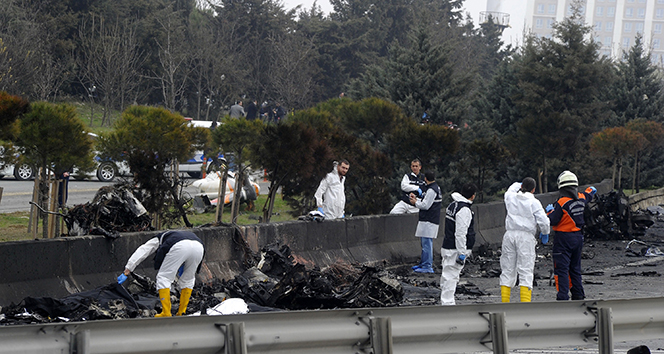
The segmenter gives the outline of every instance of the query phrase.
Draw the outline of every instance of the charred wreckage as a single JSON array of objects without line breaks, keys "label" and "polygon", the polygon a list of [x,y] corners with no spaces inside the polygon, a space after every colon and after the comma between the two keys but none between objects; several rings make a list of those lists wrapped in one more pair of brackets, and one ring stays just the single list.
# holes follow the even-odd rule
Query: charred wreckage
[{"label": "charred wreckage", "polygon": [[[316,266],[297,262],[288,246],[275,244],[264,247],[258,255],[250,250],[240,230],[236,226],[235,241],[243,247],[245,271],[226,281],[216,279],[195,285],[187,314],[213,314],[225,301],[242,299],[246,309],[227,313],[319,309],[380,307],[436,304],[439,293],[437,280],[414,276],[404,267],[389,266],[386,262],[376,265],[337,263],[322,269]],[[153,316],[161,308],[153,279],[133,272],[130,280],[122,285],[114,283],[89,291],[70,295],[59,299],[47,297],[26,297],[18,304],[11,304],[2,308],[0,315],[0,325],[40,323],[147,317]],[[98,227],[97,234],[115,238],[119,232],[149,230],[150,224],[149,217],[140,203],[128,189],[109,187],[100,191],[92,202],[74,207],[65,219],[71,235],[90,233]],[[620,192],[614,191],[604,195],[598,195],[588,206],[586,213],[587,226],[584,231],[588,240],[627,240],[643,235],[647,229],[664,216],[664,207],[653,207],[638,213],[630,213],[626,197]],[[462,276],[472,278],[495,278],[500,276],[498,261],[500,253],[482,244]],[[664,256],[657,246],[634,239],[627,246],[626,251],[636,256]],[[490,295],[469,281],[461,281],[457,288],[457,294],[464,294],[475,298]],[[174,289],[170,297],[175,303],[179,299]],[[135,220],[131,225],[122,220]]]}]

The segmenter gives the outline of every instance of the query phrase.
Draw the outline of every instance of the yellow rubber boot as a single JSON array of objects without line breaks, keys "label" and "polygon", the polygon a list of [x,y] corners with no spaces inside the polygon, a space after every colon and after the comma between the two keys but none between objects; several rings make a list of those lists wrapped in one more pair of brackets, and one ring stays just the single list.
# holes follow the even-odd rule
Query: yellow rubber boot
[{"label": "yellow rubber boot", "polygon": [[181,290],[179,308],[176,314],[176,316],[182,316],[186,311],[190,298],[192,292],[192,288],[185,288]]},{"label": "yellow rubber boot", "polygon": [[154,316],[157,317],[172,317],[171,310],[170,289],[168,288],[164,288],[162,289],[158,289],[159,297],[161,302],[162,308],[162,312]]},{"label": "yellow rubber boot", "polygon": [[523,286],[521,286],[520,289],[520,301],[523,302],[531,302],[532,290],[533,289]]},{"label": "yellow rubber boot", "polygon": [[501,299],[503,303],[507,303],[510,302],[511,291],[511,287],[501,285]]}]

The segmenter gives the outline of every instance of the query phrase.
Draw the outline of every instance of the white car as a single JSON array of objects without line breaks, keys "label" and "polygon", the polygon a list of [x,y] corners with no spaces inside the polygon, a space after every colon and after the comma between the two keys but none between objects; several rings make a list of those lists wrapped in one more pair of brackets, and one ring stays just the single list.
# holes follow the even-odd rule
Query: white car
[{"label": "white car", "polygon": [[[198,188],[198,195],[206,195],[210,200],[213,205],[217,204],[217,197],[219,190],[222,172],[214,172],[207,175],[206,178],[197,180],[192,182],[192,186]],[[241,195],[241,200],[255,200],[258,195],[260,195],[260,186],[250,178],[249,179],[250,186],[244,185]],[[232,202],[234,196],[235,180],[235,174],[231,171],[230,171],[227,179],[224,200],[224,204],[228,204]]]},{"label": "white car", "polygon": [[7,164],[0,172],[0,179],[6,176],[11,176],[13,175],[16,180],[29,180],[35,177],[35,170],[30,165],[26,164],[15,165]]}]

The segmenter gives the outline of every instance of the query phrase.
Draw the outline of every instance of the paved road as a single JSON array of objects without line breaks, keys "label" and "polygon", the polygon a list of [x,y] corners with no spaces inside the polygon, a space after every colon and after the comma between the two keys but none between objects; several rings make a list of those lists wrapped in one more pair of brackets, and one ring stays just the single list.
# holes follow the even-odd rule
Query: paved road
[{"label": "paved road", "polygon": [[[19,211],[29,211],[30,207],[29,201],[31,200],[34,181],[20,181],[8,178],[4,178],[0,180],[0,185],[3,189],[2,197],[0,201],[0,213],[9,213]],[[68,207],[92,201],[96,193],[101,187],[113,184],[113,182],[101,182],[96,179],[86,180],[76,180],[72,179],[69,184],[69,196],[67,202]],[[261,188],[261,194],[267,194],[269,183],[260,181],[259,184]],[[192,196],[198,192],[196,188],[188,187],[184,189]],[[194,181],[194,179],[188,179],[188,181]]]},{"label": "paved road", "polygon": [[[29,200],[30,202],[34,185],[34,181],[21,181],[5,178],[0,181],[0,187],[3,187],[3,194],[0,203],[0,213],[6,213],[20,211],[28,211],[30,208]],[[70,205],[82,204],[91,201],[98,189],[104,186],[112,184],[108,182],[100,182],[96,179],[83,181],[73,180],[69,182],[69,196],[67,204]]]}]

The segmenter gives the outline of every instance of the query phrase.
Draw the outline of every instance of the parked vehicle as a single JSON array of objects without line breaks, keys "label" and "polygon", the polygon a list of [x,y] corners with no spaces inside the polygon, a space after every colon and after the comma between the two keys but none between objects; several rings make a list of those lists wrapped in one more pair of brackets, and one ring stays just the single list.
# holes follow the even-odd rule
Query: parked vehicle
[{"label": "parked vehicle", "polygon": [[0,172],[0,179],[6,176],[11,176],[13,175],[16,180],[21,180],[21,181],[33,179],[35,176],[35,169],[31,166],[27,164],[20,164],[18,165],[6,165]]},{"label": "parked vehicle", "polygon": [[[192,186],[198,189],[197,195],[205,195],[209,198],[212,205],[216,205],[220,186],[221,172],[215,172],[207,175],[206,178],[197,180],[192,182]],[[247,175],[241,195],[241,201],[251,201],[256,200],[257,196],[260,195],[260,185]],[[235,185],[235,173],[229,170],[229,173],[226,184],[224,199],[224,204],[228,204],[231,203],[234,197]]]}]

